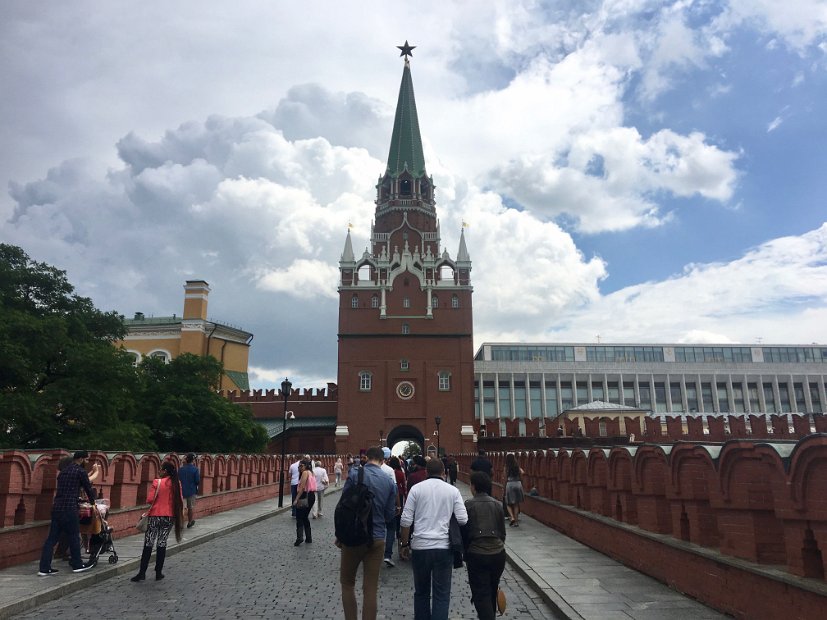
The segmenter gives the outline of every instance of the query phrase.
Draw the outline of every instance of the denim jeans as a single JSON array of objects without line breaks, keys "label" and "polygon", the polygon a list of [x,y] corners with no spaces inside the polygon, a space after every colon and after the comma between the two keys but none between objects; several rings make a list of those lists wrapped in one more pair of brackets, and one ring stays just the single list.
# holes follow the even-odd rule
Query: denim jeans
[{"label": "denim jeans", "polygon": [[447,620],[449,611],[453,564],[453,552],[449,549],[427,549],[425,550],[413,550],[411,554],[415,588],[414,603],[415,620]]},{"label": "denim jeans", "polygon": [[50,570],[54,547],[62,533],[66,534],[70,551],[71,559],[70,564],[72,568],[79,568],[84,564],[81,558],[78,514],[76,510],[70,511],[58,511],[52,512],[49,533],[42,550],[39,569],[42,573]]},{"label": "denim jeans", "polygon": [[393,552],[393,546],[396,535],[396,526],[395,521],[386,522],[386,532],[384,554],[384,559],[391,559]]}]

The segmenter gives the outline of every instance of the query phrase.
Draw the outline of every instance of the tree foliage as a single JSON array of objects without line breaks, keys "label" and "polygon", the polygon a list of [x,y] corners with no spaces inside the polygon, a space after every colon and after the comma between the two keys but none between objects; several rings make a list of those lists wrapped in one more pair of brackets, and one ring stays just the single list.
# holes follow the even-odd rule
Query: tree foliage
[{"label": "tree foliage", "polygon": [[223,370],[220,362],[211,356],[203,357],[184,353],[168,363],[154,358],[145,359],[140,367],[144,393],[143,406],[153,431],[153,439],[160,449],[170,451],[221,452],[232,446],[234,451],[253,452],[264,450],[267,440],[267,434],[263,427],[255,421],[249,408],[233,404],[215,392]]},{"label": "tree foliage", "polygon": [[0,448],[85,448],[106,450],[259,451],[266,446],[266,432],[253,420],[249,410],[233,404],[217,395],[215,388],[223,370],[220,363],[212,357],[180,356],[167,365],[158,360],[148,360],[136,370],[132,357],[112,344],[127,333],[118,313],[97,311],[90,299],[76,295],[63,270],[31,260],[21,248],[0,243]]},{"label": "tree foliage", "polygon": [[422,448],[417,442],[408,440],[406,445],[401,454],[405,459],[409,459],[414,456],[422,454]]}]

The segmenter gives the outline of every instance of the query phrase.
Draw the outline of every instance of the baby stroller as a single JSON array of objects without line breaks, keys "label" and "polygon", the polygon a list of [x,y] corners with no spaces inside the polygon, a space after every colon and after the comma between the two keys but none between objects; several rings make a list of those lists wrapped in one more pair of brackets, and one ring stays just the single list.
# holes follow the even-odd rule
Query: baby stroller
[{"label": "baby stroller", "polygon": [[111,565],[118,562],[118,555],[115,549],[112,534],[113,530],[109,525],[106,519],[110,504],[107,499],[98,499],[93,506],[89,504],[81,504],[79,509],[80,515],[81,532],[89,535],[89,563],[96,563],[102,553],[110,553],[108,561]]}]

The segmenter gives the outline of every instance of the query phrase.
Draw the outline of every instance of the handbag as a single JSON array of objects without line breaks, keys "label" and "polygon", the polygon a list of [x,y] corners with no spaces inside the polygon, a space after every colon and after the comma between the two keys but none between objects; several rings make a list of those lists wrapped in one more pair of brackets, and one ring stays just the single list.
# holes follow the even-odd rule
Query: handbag
[{"label": "handbag", "polygon": [[92,505],[86,502],[83,502],[78,504],[78,515],[80,524],[88,524],[91,522],[93,515],[93,509]]},{"label": "handbag", "polygon": [[497,609],[500,616],[504,615],[506,608],[506,597],[505,593],[502,589],[498,588],[497,591]]},{"label": "handbag", "polygon": [[296,508],[309,508],[309,501],[307,492],[305,492],[296,500]]},{"label": "handbag", "polygon": [[464,558],[463,553],[464,547],[462,531],[458,522],[454,514],[452,514],[449,524],[449,542],[450,548],[453,554],[453,566],[455,569],[463,567]]},{"label": "handbag", "polygon": [[[147,531],[148,527],[148,512],[142,514],[137,523],[135,527],[138,531],[143,533]],[[158,478],[158,484],[155,490],[155,494],[151,503],[150,504],[150,510],[157,498],[161,482]]]}]

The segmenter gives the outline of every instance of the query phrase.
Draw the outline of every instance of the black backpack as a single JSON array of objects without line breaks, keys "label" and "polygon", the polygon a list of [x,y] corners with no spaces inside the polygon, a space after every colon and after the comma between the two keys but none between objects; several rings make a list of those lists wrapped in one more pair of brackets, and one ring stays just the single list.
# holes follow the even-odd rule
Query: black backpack
[{"label": "black backpack", "polygon": [[370,544],[373,539],[373,500],[374,494],[368,486],[364,484],[364,467],[359,467],[358,482],[344,490],[335,509],[334,516],[335,533],[337,540],[346,546],[353,547]]}]

